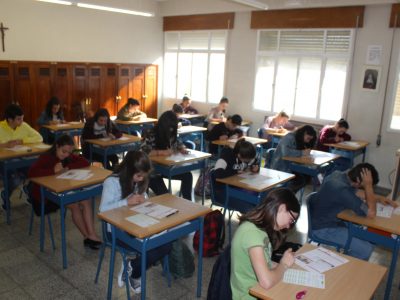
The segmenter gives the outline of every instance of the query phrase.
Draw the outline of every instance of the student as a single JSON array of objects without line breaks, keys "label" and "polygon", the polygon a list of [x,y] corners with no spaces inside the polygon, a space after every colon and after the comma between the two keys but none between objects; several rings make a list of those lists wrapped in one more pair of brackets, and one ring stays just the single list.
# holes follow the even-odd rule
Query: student
[{"label": "student", "polygon": [[[221,155],[216,162],[214,169],[214,175],[215,179],[220,178],[224,178],[248,171],[255,173],[259,172],[260,159],[258,158],[255,146],[249,142],[243,139],[239,139],[236,143],[233,149],[229,147],[226,147],[222,150]],[[238,207],[238,210],[242,212],[254,207],[254,205],[231,197],[229,200],[229,207]],[[215,182],[215,191],[218,202],[224,203],[225,199],[224,189],[223,188],[224,184]]]},{"label": "student", "polygon": [[[0,148],[12,148],[19,145],[34,143],[39,143],[43,141],[42,136],[25,122],[23,121],[24,113],[20,106],[16,104],[9,104],[5,110],[5,119],[0,122]],[[8,175],[8,187],[4,187],[0,194],[3,201],[2,207],[6,209],[5,197],[4,192],[4,188],[8,188],[8,195],[10,196],[14,190],[24,179],[27,169],[20,169],[19,171],[15,170],[9,170]]]},{"label": "student", "polygon": [[[36,123],[41,126],[46,125],[53,125],[63,123],[65,123],[64,117],[59,99],[56,97],[51,97],[49,101],[47,102],[45,110],[41,113]],[[38,130],[43,137],[46,143],[52,144],[54,141],[54,134],[50,132],[47,128],[42,127]]]},{"label": "student", "polygon": [[[56,175],[71,169],[78,169],[87,167],[90,165],[88,161],[81,156],[76,155],[72,153],[74,149],[74,140],[68,135],[61,135],[56,141],[47,153],[41,155],[38,159],[30,168],[28,174],[29,178]],[[71,211],[73,223],[74,223],[84,238],[84,246],[96,250],[98,250],[101,244],[101,240],[96,233],[94,227],[94,220],[92,206],[90,198],[76,203],[69,204],[67,206]],[[36,214],[40,216],[40,207],[41,203],[40,188],[38,185],[33,183],[31,197],[33,201],[33,206]],[[55,211],[58,207],[57,205],[50,201],[46,205],[46,212]]]},{"label": "student", "polygon": [[275,151],[272,159],[271,168],[274,169],[286,172],[293,173],[297,176],[292,180],[288,184],[288,188],[295,192],[304,187],[306,183],[306,179],[304,175],[297,173],[291,171],[290,164],[289,162],[282,159],[283,156],[299,157],[309,155],[311,150],[314,146],[316,139],[316,131],[311,125],[305,125],[292,132],[289,133],[281,139]]},{"label": "student", "polygon": [[218,146],[212,143],[213,141],[220,140],[227,140],[230,138],[239,138],[243,136],[243,131],[238,127],[242,124],[242,119],[240,115],[236,114],[228,117],[225,121],[218,124],[213,127],[208,133],[207,138],[209,141],[209,152],[212,154],[216,154],[218,151]]},{"label": "student", "polygon": [[191,100],[188,96],[184,96],[180,105],[182,107],[184,115],[185,114],[198,114],[198,110],[191,106]]},{"label": "student", "polygon": [[212,122],[222,122],[226,121],[225,115],[229,102],[228,98],[224,97],[222,97],[218,105],[218,106],[212,108],[209,112],[206,121],[208,124],[208,130],[211,130],[213,126]]},{"label": "student", "polygon": [[[157,123],[154,127],[147,130],[143,135],[144,139],[142,143],[141,149],[150,156],[167,156],[179,152],[183,154],[187,153],[186,147],[182,143],[178,142],[177,135],[178,119],[176,115],[173,111],[165,111],[160,117]],[[193,178],[191,172],[187,172],[179,175],[172,176],[172,179],[181,180],[181,191],[184,199],[191,200]],[[151,175],[150,180],[149,187],[158,195],[169,192],[168,191],[162,178],[156,175]]]},{"label": "student", "polygon": [[173,104],[172,109],[172,113],[173,111],[176,115],[178,119],[178,127],[183,126],[187,126],[191,125],[191,123],[188,119],[184,118],[181,117],[181,116],[183,113],[183,109],[181,105],[177,104]]},{"label": "student", "polygon": [[[312,230],[316,237],[339,244],[344,248],[348,237],[348,228],[344,225],[343,221],[337,218],[337,214],[346,209],[351,209],[358,215],[374,218],[376,214],[376,202],[380,202],[384,204],[388,204],[397,207],[396,203],[386,198],[374,194],[373,186],[377,184],[379,180],[379,175],[375,167],[367,163],[361,163],[346,172],[335,171],[325,178],[313,202],[311,215],[313,216],[311,222]],[[357,238],[352,238],[349,250],[349,255],[365,260],[368,260],[373,250],[373,245],[366,241],[361,240]]]},{"label": "student", "polygon": [[278,248],[284,239],[284,233],[293,226],[296,222],[300,212],[300,206],[298,201],[294,194],[288,189],[280,188],[271,191],[265,199],[256,207],[240,217],[240,223],[232,241],[231,256],[231,274],[230,281],[233,299],[254,299],[249,293],[249,289],[258,283],[263,288],[268,290],[282,280],[284,272],[294,263],[294,252],[290,249],[286,250],[281,259],[279,264],[273,263],[271,259],[272,251]]},{"label": "student", "polygon": [[270,140],[272,140],[272,136],[265,132],[265,130],[267,130],[277,132],[282,132],[291,131],[295,129],[295,126],[291,123],[289,121],[289,116],[290,115],[286,114],[283,110],[275,115],[267,118],[262,128],[264,129],[263,136],[263,138]]},{"label": "student", "polygon": [[140,111],[140,104],[138,100],[131,98],[129,98],[126,104],[118,111],[117,118],[118,120],[127,121],[134,121],[139,120],[142,118],[146,118],[147,116],[145,112]]},{"label": "student", "polygon": [[345,132],[349,129],[349,125],[347,121],[342,118],[333,125],[327,125],[322,128],[319,134],[317,145],[318,150],[327,152],[329,151],[329,147],[323,144],[332,143],[338,143],[351,140],[351,136]]},{"label": "student", "polygon": [[[90,145],[85,141],[89,139],[94,139],[107,138],[116,139],[120,138],[122,134],[111,120],[107,109],[101,108],[95,113],[94,117],[88,119],[84,126],[81,139],[82,139],[82,151],[85,158],[90,159]],[[104,166],[108,169],[113,169],[118,163],[118,158],[116,154],[112,154],[107,156],[107,166]],[[96,161],[103,162],[103,157],[96,153],[92,153],[92,159]]]},{"label": "student", "polygon": [[[148,186],[149,179],[149,175],[152,169],[150,160],[144,152],[140,151],[129,151],[126,155],[124,159],[111,176],[106,179],[103,185],[103,190],[99,210],[102,212],[124,206],[133,206],[144,202],[147,197],[146,191]],[[129,275],[129,286],[132,291],[139,294],[141,290],[141,258],[138,254],[134,259],[127,261],[127,271]],[[146,268],[148,268],[170,252],[171,248],[171,243],[169,243],[150,250],[146,254],[147,259]],[[118,286],[123,287],[125,277],[123,271],[123,264],[121,270],[118,276]],[[135,251],[122,242],[118,242],[120,246],[125,248],[129,251]],[[111,234],[107,233],[111,238]]]}]

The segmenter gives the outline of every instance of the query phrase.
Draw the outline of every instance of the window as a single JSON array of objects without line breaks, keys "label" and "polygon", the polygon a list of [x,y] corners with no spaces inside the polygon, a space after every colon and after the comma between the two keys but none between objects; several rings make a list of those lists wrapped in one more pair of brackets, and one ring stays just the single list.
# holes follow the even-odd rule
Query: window
[{"label": "window", "polygon": [[391,121],[390,125],[390,129],[399,130],[400,130],[400,59],[399,61],[397,73],[397,81],[395,82],[394,99],[394,103]]},{"label": "window", "polygon": [[337,120],[342,117],[348,73],[352,51],[352,30],[260,30],[258,39],[257,62],[253,108],[273,113],[283,110],[293,116],[306,119],[323,120]]},{"label": "window", "polygon": [[195,101],[214,103],[218,103],[224,92],[225,62],[227,31],[221,31],[195,31],[173,32],[165,32],[165,39],[164,72],[164,96],[172,98],[182,98],[185,94]]}]

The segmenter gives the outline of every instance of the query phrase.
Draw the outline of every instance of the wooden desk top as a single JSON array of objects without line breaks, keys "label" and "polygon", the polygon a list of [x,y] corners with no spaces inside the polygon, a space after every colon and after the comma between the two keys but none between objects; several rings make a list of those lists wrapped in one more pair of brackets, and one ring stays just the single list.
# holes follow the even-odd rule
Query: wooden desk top
[{"label": "wooden desk top", "polygon": [[[258,285],[250,288],[250,294],[260,299],[277,300],[281,300],[296,299],[296,295],[299,291],[306,290],[307,292],[304,299],[311,300],[333,299],[350,300],[356,299],[358,300],[371,299],[377,287],[381,281],[387,269],[382,266],[374,264],[345,255],[339,254],[349,260],[347,263],[332,270],[325,272],[325,289],[314,288],[280,282],[269,290],[264,289]],[[306,243],[298,252],[306,252],[317,247]],[[294,265],[295,268],[302,269],[299,267]]]},{"label": "wooden desk top", "polygon": [[[44,153],[49,150],[51,146],[43,143],[34,143],[32,144],[22,144],[20,150],[9,150],[5,148],[0,148],[0,160],[5,160],[15,158],[30,156],[38,155]],[[29,146],[29,149],[24,148]]]},{"label": "wooden desk top", "polygon": [[[267,190],[279,184],[286,182],[295,177],[295,175],[288,173],[271,169],[264,168],[260,168],[260,172],[256,174],[267,177],[265,181],[264,180],[262,184],[255,186],[240,182],[246,178],[240,176],[240,174],[224,178],[217,178],[216,181],[222,183],[237,187],[248,190],[258,192],[262,192]],[[248,174],[250,173],[245,173]]]},{"label": "wooden desk top", "polygon": [[392,214],[391,218],[376,217],[372,219],[356,215],[353,211],[349,210],[344,210],[337,215],[338,218],[347,221],[361,225],[370,227],[376,229],[382,230],[393,234],[400,235],[400,215]]},{"label": "wooden desk top", "polygon": [[162,195],[150,198],[149,201],[169,207],[179,209],[178,213],[165,218],[161,219],[159,223],[146,227],[141,227],[126,220],[126,218],[138,213],[130,209],[131,207],[126,206],[103,212],[98,214],[99,218],[138,238],[144,238],[158,233],[199,217],[203,216],[212,211],[210,208],[192,202],[170,194]]},{"label": "wooden desk top", "polygon": [[370,144],[368,141],[359,141],[355,140],[355,141],[344,142],[338,143],[331,143],[325,144],[323,145],[327,146],[343,150],[352,151],[356,151],[364,148]]},{"label": "wooden desk top", "polygon": [[189,125],[191,126],[182,126],[182,127],[178,129],[178,134],[184,134],[189,133],[200,132],[207,131],[207,128],[202,127],[198,126],[193,126]]},{"label": "wooden desk top", "polygon": [[84,123],[80,122],[68,122],[66,123],[57,124],[51,125],[42,125],[42,127],[49,129],[52,131],[58,131],[76,129],[83,129],[84,125]]},{"label": "wooden desk top", "polygon": [[178,117],[180,118],[187,119],[199,118],[203,118],[207,117],[207,115],[201,114],[182,114]]},{"label": "wooden desk top", "polygon": [[282,157],[282,159],[293,162],[305,165],[314,165],[318,166],[326,163],[339,158],[340,156],[341,155],[332,154],[332,153],[315,150],[312,150],[309,156],[294,157],[290,157],[288,156]]},{"label": "wooden desk top", "polygon": [[[234,147],[236,143],[239,139],[228,139],[229,140],[218,140],[212,141],[213,144],[221,146],[228,146],[232,148]],[[253,145],[257,145],[266,143],[269,141],[266,139],[262,139],[254,137],[244,136],[246,137],[239,138],[242,139],[244,138],[247,141],[253,144]]]},{"label": "wooden desk top", "polygon": [[125,134],[123,134],[122,138],[116,139],[106,139],[108,138],[100,139],[90,139],[84,141],[103,148],[104,148],[117,145],[122,145],[141,141],[141,137]]},{"label": "wooden desk top", "polygon": [[281,138],[287,135],[290,131],[286,130],[281,132],[276,131],[272,129],[264,129],[264,133],[265,132],[269,135],[275,136],[277,137],[281,137]]},{"label": "wooden desk top", "polygon": [[150,156],[151,161],[158,164],[168,166],[180,165],[182,164],[194,162],[196,161],[205,159],[211,157],[211,154],[209,153],[193,150],[189,150],[189,154],[187,155],[180,155],[178,160],[175,160],[167,159],[172,156]]},{"label": "wooden desk top", "polygon": [[58,193],[84,187],[87,186],[96,184],[103,183],[108,176],[112,174],[112,171],[97,167],[91,166],[86,168],[82,168],[82,170],[90,170],[93,174],[93,176],[86,180],[82,180],[62,179],[57,178],[60,174],[53,175],[49,176],[30,178],[31,181],[39,185],[43,186],[49,190],[53,192]]},{"label": "wooden desk top", "polygon": [[154,123],[158,121],[157,119],[153,118],[142,118],[139,120],[135,120],[129,121],[117,120],[113,121],[118,124],[129,125],[140,125],[146,123]]}]

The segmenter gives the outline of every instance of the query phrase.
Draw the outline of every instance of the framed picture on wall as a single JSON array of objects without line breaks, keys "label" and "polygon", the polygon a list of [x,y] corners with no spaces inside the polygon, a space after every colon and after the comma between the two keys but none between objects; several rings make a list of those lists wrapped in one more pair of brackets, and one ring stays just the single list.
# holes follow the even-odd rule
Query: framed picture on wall
[{"label": "framed picture on wall", "polygon": [[379,84],[381,73],[381,69],[379,66],[365,65],[363,69],[362,84],[362,90],[367,91],[377,92],[379,88]]}]

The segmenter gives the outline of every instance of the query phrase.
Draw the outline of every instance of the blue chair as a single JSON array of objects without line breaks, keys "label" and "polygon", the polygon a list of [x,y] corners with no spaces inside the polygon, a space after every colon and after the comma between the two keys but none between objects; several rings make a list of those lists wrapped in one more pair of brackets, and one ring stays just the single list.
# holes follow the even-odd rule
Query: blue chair
[{"label": "blue chair", "polygon": [[276,150],[276,148],[271,148],[267,150],[266,153],[265,165],[263,166],[266,168],[271,168],[272,160],[274,153]]},{"label": "blue chair", "polygon": [[330,246],[335,247],[338,252],[345,246],[333,242],[322,239],[314,235],[312,228],[312,224],[311,220],[312,218],[312,214],[313,202],[315,201],[317,192],[312,192],[307,196],[306,203],[307,207],[308,227],[308,242],[314,242],[318,244],[318,245],[323,244]]},{"label": "blue chair", "polygon": [[257,131],[258,138],[262,138],[263,136],[263,128],[258,128]]}]

